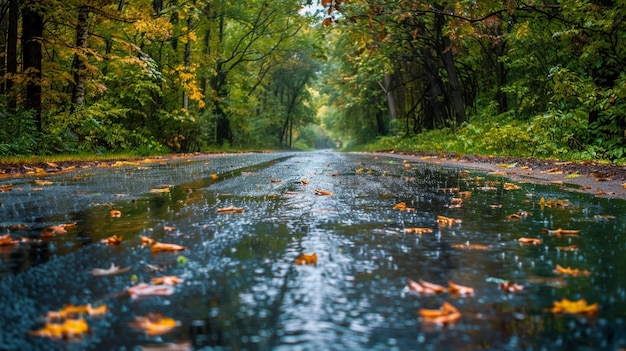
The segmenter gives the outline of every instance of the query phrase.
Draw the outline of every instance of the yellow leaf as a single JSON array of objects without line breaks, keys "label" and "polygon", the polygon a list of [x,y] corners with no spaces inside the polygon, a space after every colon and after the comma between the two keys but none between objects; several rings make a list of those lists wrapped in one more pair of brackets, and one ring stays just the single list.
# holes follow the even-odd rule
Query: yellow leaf
[{"label": "yellow leaf", "polygon": [[133,321],[130,324],[130,326],[135,328],[144,330],[148,335],[153,336],[165,334],[180,324],[172,318],[166,317],[159,313],[149,313],[143,317],[135,317]]},{"label": "yellow leaf", "polygon": [[551,310],[554,313],[582,314],[592,314],[598,311],[599,307],[598,303],[596,303],[589,305],[585,299],[581,299],[577,301],[572,301],[565,298],[560,301],[555,301]]}]

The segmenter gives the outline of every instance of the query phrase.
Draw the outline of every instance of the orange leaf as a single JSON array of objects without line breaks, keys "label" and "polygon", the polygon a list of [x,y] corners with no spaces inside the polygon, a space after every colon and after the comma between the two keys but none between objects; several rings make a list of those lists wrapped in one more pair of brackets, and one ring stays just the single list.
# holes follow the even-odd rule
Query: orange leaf
[{"label": "orange leaf", "polygon": [[542,239],[538,238],[533,238],[523,237],[518,239],[518,241],[522,244],[530,244],[537,245],[542,243]]},{"label": "orange leaf", "polygon": [[558,301],[553,302],[553,308],[550,310],[554,313],[582,314],[587,314],[589,315],[597,312],[599,308],[598,302],[588,306],[586,299],[581,299],[577,301],[573,301],[563,298],[560,302]]},{"label": "orange leaf", "polygon": [[87,315],[92,316],[105,314],[108,310],[107,305],[103,305],[97,308],[92,308],[91,304],[83,305],[76,306],[72,304],[68,304],[59,311],[52,311],[48,312],[47,319],[50,320],[58,319],[75,318],[81,315]]},{"label": "orange leaf", "polygon": [[578,245],[572,245],[568,246],[557,246],[556,248],[560,251],[567,251],[571,252],[572,251],[576,251],[578,249]]},{"label": "orange leaf", "polygon": [[19,243],[19,241],[17,240],[13,240],[9,233],[4,235],[0,236],[0,246],[6,246],[13,245]]},{"label": "orange leaf", "polygon": [[474,293],[474,288],[469,287],[461,285],[459,285],[451,281],[447,281],[449,286],[448,291],[451,293],[462,295],[473,295]]},{"label": "orange leaf", "polygon": [[240,213],[244,212],[244,209],[242,208],[237,208],[233,206],[228,206],[230,207],[218,208],[217,211],[219,213]]},{"label": "orange leaf", "polygon": [[317,256],[315,252],[311,254],[307,254],[303,253],[296,259],[295,260],[295,264],[302,265],[308,265],[308,264],[312,265],[316,265],[317,263]]},{"label": "orange leaf", "polygon": [[78,319],[68,319],[61,323],[46,323],[42,329],[30,332],[31,335],[42,337],[47,337],[55,339],[76,339],[89,331],[88,325],[83,318]]},{"label": "orange leaf", "polygon": [[0,192],[7,192],[11,191],[13,187],[12,184],[2,184],[4,185],[0,185]]},{"label": "orange leaf", "polygon": [[440,285],[427,282],[420,279],[419,281],[415,281],[407,277],[407,283],[409,289],[420,294],[437,294],[441,293],[445,291],[444,287]]},{"label": "orange leaf", "polygon": [[434,231],[430,228],[413,227],[409,228],[404,228],[404,232],[408,234],[417,234],[419,235],[428,233],[432,233]]},{"label": "orange leaf", "polygon": [[590,271],[577,269],[567,268],[561,266],[557,264],[556,268],[553,272],[560,274],[566,274],[575,276],[582,275],[590,275],[591,273]]},{"label": "orange leaf", "polygon": [[145,236],[141,236],[141,243],[144,245],[151,245],[155,242],[154,239]]},{"label": "orange leaf", "polygon": [[580,230],[575,230],[563,229],[559,228],[555,230],[548,230],[548,233],[554,235],[570,235],[574,236],[579,234],[580,232]]},{"label": "orange leaf", "polygon": [[303,180],[305,179],[301,180],[301,184],[306,185],[310,184],[309,183],[309,181],[307,180]]},{"label": "orange leaf", "polygon": [[159,313],[149,313],[143,317],[135,317],[133,321],[130,324],[130,326],[135,328],[144,330],[148,335],[153,336],[165,334],[174,328],[180,325],[180,323],[173,319],[168,317],[166,317]]},{"label": "orange leaf", "polygon": [[164,296],[172,295],[175,291],[175,290],[172,286],[160,284],[158,285],[151,285],[144,283],[140,283],[132,287],[125,289],[133,299],[144,296],[155,296],[159,295]]},{"label": "orange leaf", "polygon": [[173,286],[184,282],[184,280],[175,276],[164,276],[162,277],[158,277],[152,278],[151,282],[153,285],[157,285],[161,284]]},{"label": "orange leaf", "polygon": [[491,247],[487,245],[475,244],[471,244],[468,242],[469,243],[461,244],[455,244],[451,246],[454,248],[466,249],[477,250],[489,250]]},{"label": "orange leaf", "polygon": [[165,243],[156,242],[152,245],[151,250],[152,252],[171,251],[180,251],[185,250],[185,247],[180,245]]},{"label": "orange leaf", "polygon": [[112,236],[104,239],[100,242],[107,244],[108,245],[116,245],[121,244],[121,243],[123,239],[121,236],[114,235]]},{"label": "orange leaf", "polygon": [[461,316],[459,311],[454,306],[447,302],[444,302],[441,309],[421,309],[417,312],[425,323],[432,323],[440,325],[445,325],[453,323],[459,320]]},{"label": "orange leaf", "polygon": [[335,194],[332,192],[320,189],[315,189],[314,192],[315,195],[329,196]]},{"label": "orange leaf", "polygon": [[437,216],[437,220],[440,226],[441,225],[446,226],[450,226],[456,224],[458,224],[462,222],[463,221],[459,219],[442,216]]},{"label": "orange leaf", "polygon": [[507,292],[516,292],[520,291],[524,289],[524,286],[523,286],[519,284],[508,281],[504,282],[499,284],[500,289]]},{"label": "orange leaf", "polygon": [[110,210],[110,217],[115,218],[119,218],[123,215],[122,214],[120,210],[119,210],[114,209]]}]

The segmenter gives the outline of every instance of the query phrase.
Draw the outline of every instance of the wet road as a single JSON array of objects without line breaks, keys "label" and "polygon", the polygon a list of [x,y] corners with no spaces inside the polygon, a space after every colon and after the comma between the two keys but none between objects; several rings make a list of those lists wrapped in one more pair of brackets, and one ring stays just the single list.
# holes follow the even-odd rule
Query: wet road
[{"label": "wet road", "polygon": [[[551,187],[522,184],[520,191],[504,191],[502,179],[480,178],[466,172],[392,158],[329,152],[215,156],[153,164],[130,165],[108,170],[84,170],[45,178],[52,183],[40,187],[33,179],[12,180],[13,192],[0,194],[2,227],[25,223],[27,229],[5,229],[15,237],[36,238],[46,226],[77,222],[76,228],[48,240],[3,249],[1,291],[2,297],[0,349],[15,350],[83,349],[104,350],[132,350],[148,345],[187,342],[195,349],[258,350],[377,350],[572,349],[609,349],[625,343],[625,261],[618,252],[624,248],[626,206],[622,200],[597,199],[579,194],[560,193]],[[43,325],[41,316],[70,304],[106,304],[110,310],[104,317],[89,317],[90,334],[74,342],[55,341],[27,335]],[[476,288],[476,294],[466,297],[447,295],[421,296],[407,291],[406,278],[422,279],[444,285],[450,280]],[[175,275],[185,280],[172,295],[131,299],[124,289],[162,275]],[[134,317],[156,311],[179,321],[181,326],[163,336],[149,336],[128,326]],[[601,314],[593,319],[556,316],[546,310],[563,297],[601,303]],[[460,322],[444,327],[426,324],[415,314],[420,307],[437,308],[449,300],[463,312]],[[574,227],[589,233],[612,233],[598,238],[558,238],[542,234],[541,228]],[[556,263],[594,270],[592,278],[560,278],[551,272]],[[140,236],[187,247],[180,253],[152,253],[141,242]],[[520,294],[504,294],[488,277],[515,280],[527,285]],[[132,268],[125,274],[95,278],[87,271],[112,264]],[[538,197],[569,199],[573,207],[539,210]],[[543,237],[546,245],[528,248],[516,242],[520,236]],[[317,265],[296,265],[293,261],[303,253],[318,255]],[[462,224],[440,228],[437,215],[461,218]],[[404,227],[431,227],[433,233],[420,236],[403,232]],[[534,215],[521,221],[507,220],[507,213],[530,210]],[[460,209],[451,206],[459,191],[473,192]],[[120,246],[106,246],[99,241],[116,234],[124,238]],[[575,253],[559,252],[556,245],[577,244],[581,249]],[[243,209],[243,213],[218,213],[217,209],[232,206]],[[415,211],[398,211],[392,207],[402,200]],[[481,244],[486,250],[458,249],[463,244]],[[618,214],[615,219],[598,222],[597,215]],[[110,209],[120,210],[121,218],[111,218]],[[554,287],[551,282],[562,279],[563,285]],[[319,189],[333,194],[317,195]],[[155,265],[163,271],[146,270]]]}]

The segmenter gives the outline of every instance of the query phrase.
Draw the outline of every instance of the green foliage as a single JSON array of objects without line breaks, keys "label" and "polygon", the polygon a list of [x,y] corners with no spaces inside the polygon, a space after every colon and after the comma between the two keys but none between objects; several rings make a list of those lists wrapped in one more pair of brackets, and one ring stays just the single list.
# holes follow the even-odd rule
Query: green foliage
[{"label": "green foliage", "polygon": [[39,133],[33,120],[32,113],[25,111],[9,111],[3,103],[0,107],[0,123],[2,126],[0,129],[0,156],[25,155],[36,153],[39,143]]}]

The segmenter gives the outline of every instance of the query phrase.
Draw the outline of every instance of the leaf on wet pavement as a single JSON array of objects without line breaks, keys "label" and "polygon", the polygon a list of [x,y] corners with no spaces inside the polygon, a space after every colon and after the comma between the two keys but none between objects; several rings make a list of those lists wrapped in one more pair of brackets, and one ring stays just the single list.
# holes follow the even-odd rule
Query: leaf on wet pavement
[{"label": "leaf on wet pavement", "polygon": [[300,265],[316,265],[317,263],[317,255],[314,251],[312,254],[308,254],[302,253],[299,257],[294,260],[295,264]]},{"label": "leaf on wet pavement", "polygon": [[539,238],[522,237],[518,239],[518,242],[522,244],[527,244],[538,245],[543,243],[543,240]]},{"label": "leaf on wet pavement", "polygon": [[504,190],[517,190],[521,189],[521,187],[515,184],[509,183],[504,183],[503,186]]},{"label": "leaf on wet pavement", "polygon": [[183,342],[175,343],[168,343],[149,345],[141,345],[141,351],[189,351],[193,350],[191,343],[187,341]]},{"label": "leaf on wet pavement", "polygon": [[507,281],[503,282],[499,282],[499,287],[502,291],[509,292],[518,292],[524,289],[524,286],[519,284],[515,282]]},{"label": "leaf on wet pavement", "polygon": [[439,325],[446,325],[454,323],[460,319],[461,314],[456,307],[451,304],[447,302],[443,302],[441,309],[428,309],[422,308],[418,310],[418,314],[422,319],[423,322],[427,323],[431,323]]},{"label": "leaf on wet pavement", "polygon": [[89,331],[89,327],[86,321],[82,318],[78,319],[69,319],[65,320],[61,323],[46,322],[44,328],[30,332],[31,335],[41,337],[46,337],[61,340],[74,340],[79,338]]},{"label": "leaf on wet pavement", "polygon": [[439,294],[445,292],[446,289],[443,286],[425,281],[421,279],[417,281],[407,278],[407,283],[409,290],[413,291],[419,294]]},{"label": "leaf on wet pavement", "polygon": [[56,225],[48,226],[43,229],[41,236],[42,238],[51,237],[55,236],[56,235],[66,234],[68,229],[73,229],[76,225],[75,221],[74,223],[68,223]]},{"label": "leaf on wet pavement", "polygon": [[151,283],[154,285],[158,285],[160,284],[173,286],[184,282],[184,280],[178,277],[174,276],[161,276],[163,277],[158,277],[152,278]]},{"label": "leaf on wet pavement", "polygon": [[13,185],[11,184],[4,184],[0,185],[0,192],[8,192],[12,191],[13,187]]},{"label": "leaf on wet pavement", "polygon": [[568,246],[556,246],[556,249],[560,251],[570,252],[578,250],[578,245],[570,245]]},{"label": "leaf on wet pavement", "polygon": [[6,246],[18,244],[20,242],[17,240],[13,240],[10,234],[6,234],[1,236],[0,237],[0,246]]},{"label": "leaf on wet pavement", "polygon": [[141,236],[141,243],[144,245],[151,245],[155,243],[155,240],[151,238],[145,236]]},{"label": "leaf on wet pavement", "polygon": [[172,295],[175,291],[174,287],[169,285],[162,284],[154,285],[144,283],[140,283],[136,285],[126,289],[132,300],[140,297],[151,296],[167,296]]},{"label": "leaf on wet pavement", "polygon": [[130,324],[131,327],[145,331],[147,335],[152,336],[162,335],[169,332],[174,328],[180,325],[180,323],[172,318],[166,317],[160,313],[149,313],[145,316],[142,317],[136,316]]},{"label": "leaf on wet pavement", "polygon": [[408,207],[405,202],[399,202],[392,207],[392,209],[402,211],[412,212],[416,210],[415,209],[411,207]]},{"label": "leaf on wet pavement", "polygon": [[333,192],[325,190],[319,189],[315,189],[314,192],[315,195],[325,196],[329,196],[334,194]]},{"label": "leaf on wet pavement", "polygon": [[120,218],[122,216],[122,212],[119,210],[115,209],[111,209],[109,213],[110,213],[110,217],[115,218]]},{"label": "leaf on wet pavement", "polygon": [[153,252],[174,251],[181,251],[186,249],[185,247],[180,245],[168,243],[154,242],[151,247],[151,251]]},{"label": "leaf on wet pavement", "polygon": [[590,315],[595,313],[599,310],[599,306],[597,302],[593,304],[589,305],[587,301],[583,298],[577,301],[573,301],[566,298],[564,298],[560,301],[554,301],[552,306],[551,312],[559,314],[559,313],[576,314],[585,314]]},{"label": "leaf on wet pavement", "polygon": [[59,320],[69,318],[74,319],[80,316],[99,316],[108,313],[108,308],[106,304],[101,305],[100,307],[94,308],[90,304],[84,305],[78,305],[68,304],[58,311],[49,311],[46,318],[49,320]]},{"label": "leaf on wet pavement", "polygon": [[591,272],[587,270],[575,269],[567,267],[563,267],[557,263],[554,273],[570,275],[575,276],[587,276],[591,274]]},{"label": "leaf on wet pavement", "polygon": [[434,231],[430,228],[416,227],[411,227],[407,228],[404,228],[403,231],[408,234],[417,234],[419,235],[432,233]]},{"label": "leaf on wet pavement", "polygon": [[463,244],[453,244],[452,247],[455,248],[463,249],[476,250],[487,250],[491,249],[491,246],[487,245],[479,244],[472,244],[468,242],[467,242]]},{"label": "leaf on wet pavement", "polygon": [[473,295],[474,293],[474,288],[457,284],[452,281],[448,281],[448,292],[452,294],[463,295],[461,296]]},{"label": "leaf on wet pavement", "polygon": [[505,218],[510,219],[523,219],[528,217],[532,215],[533,214],[527,211],[519,211],[516,213],[510,214]]},{"label": "leaf on wet pavement", "polygon": [[90,273],[94,276],[103,276],[114,275],[124,273],[130,270],[130,265],[129,267],[121,268],[116,265],[113,263],[111,263],[110,267],[105,269],[99,268],[95,268],[88,272]]},{"label": "leaf on wet pavement", "polygon": [[220,213],[241,213],[245,211],[243,210],[245,209],[232,206],[227,206],[229,207],[219,208],[218,207],[217,212]]},{"label": "leaf on wet pavement", "polygon": [[551,230],[547,230],[547,233],[553,235],[562,236],[560,235],[567,236],[575,236],[579,234],[580,232],[580,230],[567,229],[557,228],[559,229]]},{"label": "leaf on wet pavement", "polygon": [[451,226],[457,224],[462,223],[462,220],[460,219],[443,216],[437,216],[437,221],[439,225],[444,226]]},{"label": "leaf on wet pavement", "polygon": [[101,240],[102,243],[109,245],[118,245],[122,243],[123,239],[121,236],[113,235],[112,236]]}]

